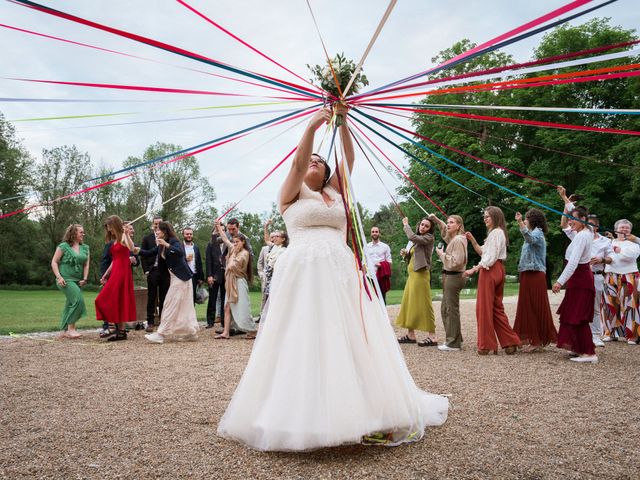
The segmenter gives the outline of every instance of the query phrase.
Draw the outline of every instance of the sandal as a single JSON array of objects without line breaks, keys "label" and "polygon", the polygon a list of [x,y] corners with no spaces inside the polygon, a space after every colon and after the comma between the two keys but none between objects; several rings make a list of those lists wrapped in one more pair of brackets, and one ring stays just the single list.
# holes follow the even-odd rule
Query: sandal
[{"label": "sandal", "polygon": [[108,330],[103,330],[99,335],[100,338],[106,338],[110,337],[115,334],[116,334],[116,331],[107,329]]},{"label": "sandal", "polygon": [[398,342],[401,344],[416,344],[417,342],[417,340],[416,339],[412,339],[406,335],[398,339]]},{"label": "sandal", "polygon": [[114,333],[116,334],[111,336],[106,340],[109,342],[119,341],[123,340],[127,340],[127,335],[126,331],[123,330],[119,330]]},{"label": "sandal", "polygon": [[218,334],[214,336],[214,339],[227,339],[227,340],[231,338],[228,336],[226,336],[222,334]]},{"label": "sandal", "polygon": [[504,348],[505,354],[510,355],[512,355],[516,353],[519,347],[516,345],[512,345]]},{"label": "sandal", "polygon": [[437,342],[430,338],[426,338],[424,341],[418,342],[418,346],[422,347],[426,347],[437,346],[438,344]]}]

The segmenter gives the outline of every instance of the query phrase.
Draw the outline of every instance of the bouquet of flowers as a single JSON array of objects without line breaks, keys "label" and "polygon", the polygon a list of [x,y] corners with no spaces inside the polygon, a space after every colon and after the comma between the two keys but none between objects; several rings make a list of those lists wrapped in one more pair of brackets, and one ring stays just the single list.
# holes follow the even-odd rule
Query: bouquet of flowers
[{"label": "bouquet of flowers", "polygon": [[[318,65],[313,66],[307,65],[314,77],[310,81],[315,82],[328,94],[330,103],[338,102],[343,100],[342,96],[352,76],[356,69],[356,65],[354,61],[346,59],[343,53],[336,55],[331,61],[331,67],[328,63],[324,66]],[[361,87],[369,85],[367,77],[360,71],[356,76],[348,93],[357,93]],[[338,126],[342,120],[338,117]],[[339,86],[336,85],[336,79]]]}]

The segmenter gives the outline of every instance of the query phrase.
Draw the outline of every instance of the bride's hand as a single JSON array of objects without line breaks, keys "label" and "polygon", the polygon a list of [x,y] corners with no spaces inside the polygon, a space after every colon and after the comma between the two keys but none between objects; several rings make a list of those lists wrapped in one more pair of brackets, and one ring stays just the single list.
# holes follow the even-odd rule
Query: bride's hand
[{"label": "bride's hand", "polygon": [[338,102],[338,103],[334,104],[334,111],[336,115],[342,115],[344,119],[347,115],[349,110],[348,106],[342,103]]}]

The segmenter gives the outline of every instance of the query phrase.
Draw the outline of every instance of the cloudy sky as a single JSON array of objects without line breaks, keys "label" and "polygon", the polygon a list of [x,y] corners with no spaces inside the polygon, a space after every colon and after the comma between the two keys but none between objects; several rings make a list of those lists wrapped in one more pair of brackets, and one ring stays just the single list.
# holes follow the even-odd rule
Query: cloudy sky
[{"label": "cloudy sky", "polygon": [[[301,103],[244,107],[233,107],[241,104],[279,101],[267,97],[280,93],[212,76],[229,73],[188,59],[100,31],[40,13],[4,0],[0,0],[0,23],[153,60],[149,61],[86,48],[0,27],[0,110],[16,127],[19,136],[36,159],[44,149],[73,144],[90,155],[95,164],[118,168],[128,156],[140,156],[151,143],[159,141],[190,147],[282,115],[284,110],[300,108]],[[479,44],[563,5],[569,0],[503,0],[446,2],[430,0],[399,0],[363,68],[373,88],[430,68],[432,56],[464,37]],[[237,67],[297,82],[296,78],[252,52],[174,0],[74,0],[42,1],[43,4],[104,24],[162,41],[221,61]],[[240,0],[186,0],[190,5],[304,78],[310,77],[306,64],[324,64],[324,55],[305,0],[244,1]],[[239,199],[296,144],[305,125],[291,123],[267,129],[198,156],[200,167],[216,190],[219,207]],[[311,4],[329,53],[341,52],[358,62],[389,2],[385,0],[311,0]],[[251,96],[228,97],[111,90],[15,81],[8,77],[78,82],[121,84],[224,92]],[[360,162],[354,173],[355,187],[361,202],[371,210],[390,200],[369,167]],[[572,22],[578,25],[596,16],[612,17],[612,24],[635,29],[640,23],[640,9],[636,0],[622,0]],[[241,209],[260,213],[269,209],[289,165],[285,165],[240,205]],[[539,35],[505,49],[519,61],[531,59],[533,47],[542,39]],[[114,113],[128,114],[98,118],[28,121],[19,120],[44,117]],[[11,98],[83,99],[91,102],[55,103],[7,101]],[[398,153],[380,145],[397,162],[406,163]],[[391,178],[385,177],[389,189],[396,186]],[[196,110],[202,107],[227,107]]]}]

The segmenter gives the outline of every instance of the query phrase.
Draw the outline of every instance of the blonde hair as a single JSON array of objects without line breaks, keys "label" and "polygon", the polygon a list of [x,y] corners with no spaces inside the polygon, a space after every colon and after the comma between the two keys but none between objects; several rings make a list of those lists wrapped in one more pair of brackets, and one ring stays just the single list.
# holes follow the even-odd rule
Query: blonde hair
[{"label": "blonde hair", "polygon": [[458,215],[449,215],[448,219],[449,218],[451,218],[457,222],[460,226],[458,233],[459,234],[464,234],[465,231],[464,226],[464,222],[462,217]]}]

